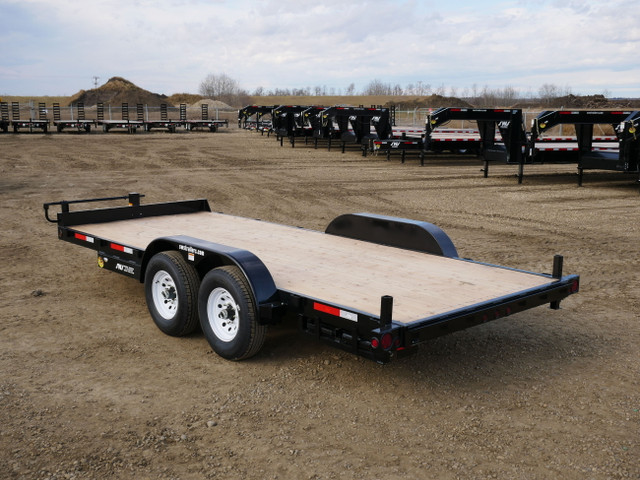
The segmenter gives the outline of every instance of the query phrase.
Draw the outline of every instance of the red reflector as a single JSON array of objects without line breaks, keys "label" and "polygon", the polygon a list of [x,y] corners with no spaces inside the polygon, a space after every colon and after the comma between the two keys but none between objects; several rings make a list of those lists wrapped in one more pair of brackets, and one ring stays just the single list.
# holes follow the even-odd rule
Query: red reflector
[{"label": "red reflector", "polygon": [[376,338],[372,338],[371,343],[372,348],[376,349],[377,348],[379,347],[379,340]]},{"label": "red reflector", "polygon": [[110,247],[111,249],[119,251],[124,252],[124,247],[120,245],[112,243],[111,242]]},{"label": "red reflector", "polygon": [[75,233],[74,235],[76,239],[77,239],[81,240],[86,241],[86,236],[78,233]]},{"label": "red reflector", "polygon": [[389,349],[392,345],[393,339],[391,333],[387,333],[382,336],[381,341],[381,345],[384,350],[385,350]]},{"label": "red reflector", "polygon": [[336,316],[340,316],[340,310],[337,308],[322,304],[315,302],[314,303],[313,308],[318,311]]}]

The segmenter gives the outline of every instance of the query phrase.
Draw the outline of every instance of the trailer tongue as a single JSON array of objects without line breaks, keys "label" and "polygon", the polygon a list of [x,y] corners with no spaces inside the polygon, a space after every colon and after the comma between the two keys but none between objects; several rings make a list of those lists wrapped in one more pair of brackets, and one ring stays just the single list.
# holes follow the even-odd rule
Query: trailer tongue
[{"label": "trailer tongue", "polygon": [[[99,267],[144,281],[148,307],[156,325],[168,335],[183,336],[200,326],[214,351],[225,358],[239,360],[256,354],[264,343],[267,327],[290,315],[297,318],[301,330],[332,345],[383,363],[409,351],[429,339],[545,304],[557,309],[561,300],[579,290],[579,276],[562,274],[562,257],[555,256],[552,275],[534,273],[461,259],[449,237],[433,224],[370,214],[342,215],[331,222],[324,233],[212,212],[206,200],[141,205],[138,193],[123,197],[45,203],[45,217],[58,225],[58,238],[97,251]],[[127,199],[130,206],[71,211],[70,206],[75,203]],[[49,207],[56,205],[61,209],[54,221],[49,217]]]}]

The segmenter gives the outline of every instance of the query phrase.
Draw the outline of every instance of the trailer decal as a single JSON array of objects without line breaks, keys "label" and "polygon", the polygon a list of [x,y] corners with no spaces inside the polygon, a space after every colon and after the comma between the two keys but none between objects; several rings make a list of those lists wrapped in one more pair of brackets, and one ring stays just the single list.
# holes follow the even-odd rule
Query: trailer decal
[{"label": "trailer decal", "polygon": [[333,307],[316,302],[314,302],[313,306],[314,310],[318,311],[343,318],[349,320],[354,321],[358,321],[358,316],[357,314]]},{"label": "trailer decal", "polygon": [[117,263],[115,269],[122,272],[126,273],[130,275],[134,275],[135,271],[134,267],[121,264],[122,263]]},{"label": "trailer decal", "polygon": [[188,245],[183,245],[181,244],[177,247],[181,250],[186,251],[189,255],[191,257],[195,254],[200,256],[204,256],[205,254],[203,250],[192,247]]}]

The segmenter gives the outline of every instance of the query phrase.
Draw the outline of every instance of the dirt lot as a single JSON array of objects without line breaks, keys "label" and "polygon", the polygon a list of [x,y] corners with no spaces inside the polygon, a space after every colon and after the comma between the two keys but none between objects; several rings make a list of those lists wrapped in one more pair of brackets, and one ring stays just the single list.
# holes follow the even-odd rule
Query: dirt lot
[{"label": "dirt lot", "polygon": [[[399,161],[307,147],[280,147],[275,140],[234,128],[214,134],[202,133],[0,135],[1,283],[5,294],[0,310],[0,477],[11,479],[129,478],[168,479],[398,479],[402,478],[473,479],[599,479],[640,478],[640,302],[638,266],[640,262],[640,197],[634,179],[620,174],[588,172],[583,189],[576,186],[575,166],[536,166],[528,169],[524,185],[516,185],[513,166],[494,166],[488,179],[482,178],[479,161],[462,157],[433,159],[422,169],[414,159],[403,165]],[[565,301],[560,311],[539,308],[428,342],[416,355],[382,366],[310,340],[288,324],[272,328],[262,352],[251,360],[233,364],[215,355],[201,334],[179,339],[163,335],[149,318],[141,284],[95,266],[95,253],[57,240],[55,226],[43,220],[42,202],[124,194],[131,190],[146,194],[145,203],[205,197],[216,210],[319,230],[341,213],[364,211],[430,221],[445,229],[463,257],[537,271],[550,271],[553,253],[565,255],[565,273],[581,274],[581,292]]]}]

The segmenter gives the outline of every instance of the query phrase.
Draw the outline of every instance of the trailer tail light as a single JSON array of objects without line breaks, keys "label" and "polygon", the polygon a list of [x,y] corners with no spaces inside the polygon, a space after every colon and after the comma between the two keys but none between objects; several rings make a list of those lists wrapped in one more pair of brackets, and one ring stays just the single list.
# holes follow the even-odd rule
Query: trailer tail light
[{"label": "trailer tail light", "polygon": [[579,279],[578,281],[577,279],[573,281],[570,287],[570,293],[573,294],[578,292],[579,290]]},{"label": "trailer tail light", "polygon": [[396,346],[396,347],[400,345],[400,339],[394,339],[391,333],[384,333],[380,339],[373,337],[370,342],[372,348],[376,349],[380,347],[384,350],[389,350],[392,346]]},{"label": "trailer tail light", "polygon": [[390,349],[393,343],[393,338],[391,334],[389,333],[385,333],[381,338],[380,342],[382,349],[386,350]]}]

